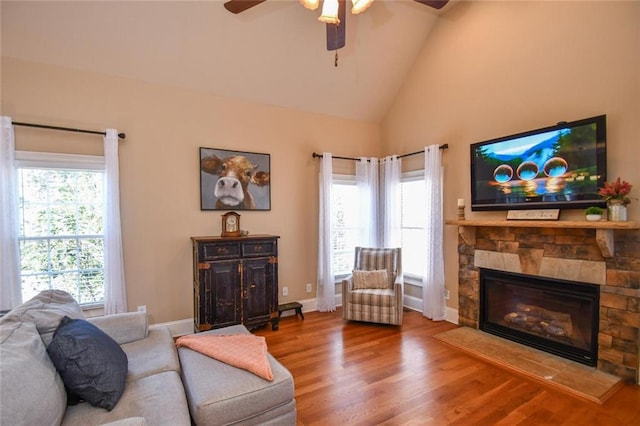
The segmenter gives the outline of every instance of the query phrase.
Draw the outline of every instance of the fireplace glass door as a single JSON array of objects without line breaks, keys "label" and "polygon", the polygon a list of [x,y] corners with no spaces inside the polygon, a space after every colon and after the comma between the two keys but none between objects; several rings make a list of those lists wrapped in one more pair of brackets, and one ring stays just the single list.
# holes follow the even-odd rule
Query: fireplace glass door
[{"label": "fireplace glass door", "polygon": [[590,366],[595,366],[597,362],[597,332],[599,321],[599,287],[595,285],[482,269],[480,275],[480,329]]}]

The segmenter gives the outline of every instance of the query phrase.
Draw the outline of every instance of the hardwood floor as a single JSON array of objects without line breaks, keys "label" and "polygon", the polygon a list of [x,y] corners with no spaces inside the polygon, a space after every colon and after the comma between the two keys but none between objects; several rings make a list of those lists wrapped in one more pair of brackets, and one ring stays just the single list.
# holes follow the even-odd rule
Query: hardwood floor
[{"label": "hardwood floor", "polygon": [[390,326],[344,321],[338,311],[333,313],[305,312],[305,320],[290,316],[281,319],[279,332],[267,327],[256,330],[255,334],[265,336],[270,351],[294,376],[299,425],[371,425],[375,424],[448,425],[640,425],[640,386],[625,385],[602,406],[544,386],[517,374],[472,357],[439,341],[431,336],[458,326],[445,322],[432,322],[417,312],[406,312],[402,329]]}]

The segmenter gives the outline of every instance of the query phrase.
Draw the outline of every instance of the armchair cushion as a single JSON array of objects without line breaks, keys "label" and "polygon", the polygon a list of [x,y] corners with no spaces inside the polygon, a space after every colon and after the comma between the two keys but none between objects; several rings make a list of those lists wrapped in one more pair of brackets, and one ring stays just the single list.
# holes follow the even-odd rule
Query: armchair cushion
[{"label": "armchair cushion", "polygon": [[353,289],[389,289],[389,283],[387,270],[383,269],[381,270],[372,270],[368,271],[362,270],[353,270]]}]

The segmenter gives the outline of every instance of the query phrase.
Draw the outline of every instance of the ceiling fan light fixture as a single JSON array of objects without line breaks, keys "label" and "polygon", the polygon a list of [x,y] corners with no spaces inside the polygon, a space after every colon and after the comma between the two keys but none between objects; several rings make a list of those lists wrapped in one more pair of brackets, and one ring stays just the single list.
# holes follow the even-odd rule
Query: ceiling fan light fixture
[{"label": "ceiling fan light fixture", "polygon": [[318,19],[323,22],[331,24],[339,24],[340,22],[338,15],[339,5],[338,0],[324,0],[323,4],[322,13]]},{"label": "ceiling fan light fixture", "polygon": [[374,0],[352,0],[352,5],[353,5],[351,10],[352,14],[358,14],[364,11],[370,7]]},{"label": "ceiling fan light fixture", "polygon": [[299,0],[302,5],[306,8],[312,10],[314,10],[318,8],[319,6],[320,0]]}]

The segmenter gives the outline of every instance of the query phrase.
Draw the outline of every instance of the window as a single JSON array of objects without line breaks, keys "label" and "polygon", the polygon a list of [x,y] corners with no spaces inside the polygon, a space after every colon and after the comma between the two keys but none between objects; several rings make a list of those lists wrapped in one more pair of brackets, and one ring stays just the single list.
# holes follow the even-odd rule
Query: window
[{"label": "window", "polygon": [[[426,197],[423,171],[403,173],[401,184],[401,236],[403,273],[407,282],[421,286],[426,255],[424,220],[425,222]],[[359,201],[358,190],[354,176],[334,175],[332,190],[332,221],[333,267],[334,275],[338,278],[350,274],[353,268],[354,254],[358,239],[359,231],[358,227]]]},{"label": "window", "polygon": [[421,284],[422,278],[424,274],[424,266],[426,254],[424,220],[426,205],[426,190],[422,171],[416,171],[416,172],[404,173],[401,179],[401,225],[402,259],[403,273],[409,282]]},{"label": "window", "polygon": [[332,189],[332,222],[331,239],[333,246],[333,272],[336,277],[345,276],[351,273],[353,266],[355,247],[358,240],[359,228],[358,230],[359,201],[358,190],[354,176],[334,175]]},{"label": "window", "polygon": [[82,305],[100,304],[104,303],[104,235],[103,212],[104,158],[100,157],[22,152],[17,152],[20,235],[20,269],[23,300],[27,300],[45,289],[60,289],[68,292]]}]

